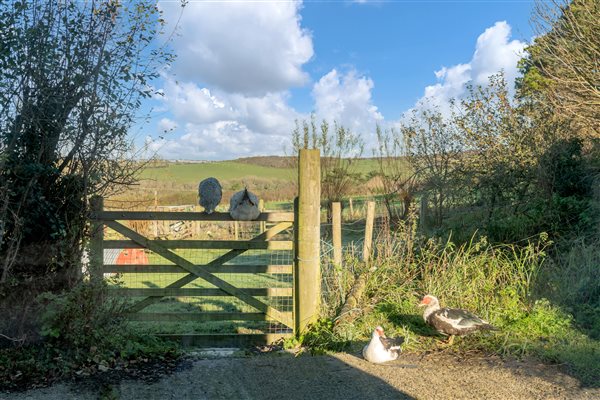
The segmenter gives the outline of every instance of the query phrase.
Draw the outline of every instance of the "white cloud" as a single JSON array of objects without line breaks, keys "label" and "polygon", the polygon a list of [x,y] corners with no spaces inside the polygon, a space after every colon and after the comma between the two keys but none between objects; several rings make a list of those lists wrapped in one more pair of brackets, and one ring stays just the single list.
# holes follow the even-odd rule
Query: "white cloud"
[{"label": "white cloud", "polygon": [[177,3],[158,3],[171,27],[178,21],[178,31],[173,40],[173,48],[178,57],[174,64],[162,77],[163,83],[159,109],[170,116],[156,123],[157,132],[173,132],[151,143],[151,148],[165,158],[216,159],[227,159],[258,154],[281,154],[285,145],[289,140],[295,119],[304,118],[288,104],[290,87],[308,84],[309,76],[301,68],[313,55],[312,39],[309,33],[301,27],[300,2],[228,2],[197,1],[188,3],[182,13]]},{"label": "white cloud", "polygon": [[162,118],[159,122],[158,124],[158,128],[160,132],[169,132],[175,130],[178,126],[176,122],[170,119],[166,118]]},{"label": "white cloud", "polygon": [[[309,32],[300,26],[301,18],[299,14],[301,2],[214,2],[190,2],[184,9],[179,22],[179,34],[175,37],[173,45],[178,57],[173,67],[173,71],[180,80],[200,82],[210,87],[216,87],[228,92],[236,92],[254,96],[272,92],[286,90],[292,86],[304,85],[310,79],[301,67],[313,57],[312,39]],[[160,7],[165,11],[165,19],[173,26],[180,16],[180,8],[175,3],[160,3]]]},{"label": "white cloud", "polygon": [[234,120],[259,134],[266,133],[281,135],[288,134],[295,118],[299,118],[299,114],[287,104],[288,96],[287,92],[268,93],[262,96],[249,96],[237,93],[229,93],[218,90],[212,91],[207,88],[202,88],[191,82],[180,84],[166,78],[164,102],[176,118],[194,124],[207,124],[222,121]]},{"label": "white cloud", "polygon": [[[228,93],[217,89],[213,91],[191,82],[178,83],[165,76],[163,104],[180,124],[168,118],[161,119],[156,126],[159,132],[170,132],[175,129],[174,134],[153,142],[150,148],[165,158],[186,159],[231,159],[239,157],[260,154],[264,155],[281,154],[290,137],[295,120],[304,118],[287,104],[289,94],[285,92],[268,93],[258,98],[237,93]],[[178,125],[183,126],[182,130],[178,131]]]},{"label": "white cloud", "polygon": [[201,125],[187,124],[183,135],[176,140],[168,140],[164,139],[152,141],[149,146],[151,150],[166,158],[175,159],[200,159],[211,160],[230,159],[252,155],[265,155],[280,154],[287,138],[277,135],[258,135],[236,121],[219,121],[213,123]]},{"label": "white cloud", "polygon": [[[154,141],[150,148],[166,158],[217,159],[226,159],[259,154],[282,154],[285,147],[289,147],[290,136],[296,120],[308,119],[310,116],[299,113],[288,105],[289,96],[287,92],[267,93],[261,96],[253,96],[236,93],[229,93],[219,89],[211,90],[190,82],[180,84],[166,77],[163,101],[177,121],[183,121],[184,130],[175,137]],[[326,119],[331,122],[335,121],[357,133],[362,134],[368,145],[372,145],[370,138],[373,134],[376,123],[383,121],[383,117],[372,101],[373,82],[369,77],[359,75],[353,70],[346,73],[339,73],[335,68],[314,84],[312,92],[315,112],[318,119]],[[172,124],[171,119],[163,119],[158,124],[161,129]]]},{"label": "white cloud", "polygon": [[485,30],[485,32],[478,37],[476,48],[471,64],[473,73],[472,75],[473,79],[476,84],[483,84],[487,83],[488,77],[496,73],[500,70],[504,70],[508,82],[513,82],[518,74],[517,64],[520,58],[522,58],[524,49],[527,44],[518,40],[509,41],[511,34],[511,26],[505,21],[499,21],[494,26]]},{"label": "white cloud", "polygon": [[174,116],[178,119],[193,123],[209,123],[232,117],[233,112],[230,108],[225,106],[225,103],[212,94],[208,88],[202,88],[192,82],[178,83],[167,77],[165,78],[164,95],[163,101]]},{"label": "white cloud", "polygon": [[439,106],[444,110],[448,110],[448,101],[452,98],[458,98],[465,94],[466,84],[470,82],[479,85],[485,85],[488,81],[488,77],[503,70],[511,91],[515,80],[518,75],[517,63],[523,55],[524,49],[527,44],[518,40],[510,40],[511,28],[506,21],[495,22],[493,27],[488,28],[478,37],[473,57],[468,63],[455,65],[450,67],[443,67],[434,73],[439,82],[434,85],[427,86],[423,97],[417,102],[417,106],[421,105],[428,99]]},{"label": "white cloud", "polygon": [[333,69],[315,84],[312,92],[315,103],[315,111],[318,118],[323,118],[329,121],[336,121],[357,133],[366,133],[374,131],[375,124],[384,119],[372,101],[371,94],[374,84],[372,80],[365,76],[360,76],[353,70],[341,75],[337,70]]}]

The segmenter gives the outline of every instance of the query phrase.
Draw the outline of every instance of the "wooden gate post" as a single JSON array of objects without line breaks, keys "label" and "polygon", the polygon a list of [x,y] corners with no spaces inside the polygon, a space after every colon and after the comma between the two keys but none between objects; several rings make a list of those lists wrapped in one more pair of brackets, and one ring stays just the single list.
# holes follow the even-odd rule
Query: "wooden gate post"
[{"label": "wooden gate post", "polygon": [[301,149],[299,153],[298,196],[295,202],[295,239],[294,280],[294,307],[295,333],[299,334],[305,331],[308,326],[318,318],[321,289],[320,256],[320,200],[321,188],[320,165],[320,154],[318,149]]},{"label": "wooden gate post", "polygon": [[353,202],[352,198],[349,198],[350,217],[351,220],[355,219],[354,218],[354,213]]},{"label": "wooden gate post", "polygon": [[[104,225],[103,221],[97,219],[97,215],[93,215],[93,218],[91,222],[91,236],[89,250],[89,262],[88,266],[91,280],[96,282],[101,280],[103,276],[102,270],[104,262],[103,240],[104,236]],[[103,198],[99,196],[93,196],[90,200],[90,207],[93,214],[103,211]]]},{"label": "wooden gate post", "polygon": [[333,251],[333,261],[336,266],[340,267],[342,264],[342,246],[341,223],[341,202],[332,202],[332,229]]}]

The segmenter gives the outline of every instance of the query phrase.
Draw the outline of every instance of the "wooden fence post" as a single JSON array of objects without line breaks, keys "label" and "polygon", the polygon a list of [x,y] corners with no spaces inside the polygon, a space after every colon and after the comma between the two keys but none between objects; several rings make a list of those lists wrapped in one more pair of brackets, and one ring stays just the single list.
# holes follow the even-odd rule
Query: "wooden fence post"
[{"label": "wooden fence post", "polygon": [[[101,280],[103,276],[102,270],[104,262],[103,240],[104,238],[104,223],[95,216],[91,222],[91,236],[89,248],[89,271],[91,280],[97,282]],[[95,213],[103,211],[103,198],[99,196],[93,196],[90,200],[90,208],[93,214]]]},{"label": "wooden fence post", "polygon": [[[266,230],[266,223],[265,221],[261,221],[259,224],[260,228],[259,226],[260,233],[264,233]],[[259,199],[259,209],[261,213],[264,212],[264,208],[265,208],[263,199]]]},{"label": "wooden fence post", "polygon": [[363,250],[363,261],[367,263],[371,255],[372,247],[373,233],[373,229],[375,213],[375,201],[367,201],[367,208],[365,228],[365,234]]},{"label": "wooden fence post", "polygon": [[333,261],[336,266],[342,266],[342,243],[341,220],[342,217],[341,212],[341,204],[338,202],[332,202],[332,226],[333,248]]},{"label": "wooden fence post", "polygon": [[405,210],[405,205],[404,201],[401,201],[400,204],[400,209],[399,216],[404,216],[407,210]]},{"label": "wooden fence post", "polygon": [[[200,237],[201,228],[200,223],[200,221],[193,221],[193,236],[197,238]],[[200,212],[201,212],[200,208],[202,208],[198,205],[195,205],[194,207],[194,211],[199,213]]]},{"label": "wooden fence post", "polygon": [[320,258],[320,196],[321,192],[320,161],[319,149],[300,149],[299,154],[298,186],[299,194],[295,202],[295,238],[296,244],[294,266],[294,291],[295,333],[299,334],[305,331],[308,326],[318,318],[321,289]]},{"label": "wooden fence post", "polygon": [[354,217],[354,213],[353,202],[352,198],[349,198],[349,205],[350,213],[350,217],[353,221]]},{"label": "wooden fence post", "polygon": [[426,228],[426,223],[428,207],[427,206],[428,200],[427,196],[428,197],[426,193],[424,193],[421,198],[420,204],[419,217],[419,226],[422,230]]}]

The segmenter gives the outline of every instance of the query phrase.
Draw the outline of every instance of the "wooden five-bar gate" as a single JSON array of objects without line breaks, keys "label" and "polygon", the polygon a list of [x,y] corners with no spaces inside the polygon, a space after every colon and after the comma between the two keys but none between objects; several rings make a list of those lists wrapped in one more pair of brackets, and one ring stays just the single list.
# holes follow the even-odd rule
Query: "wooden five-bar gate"
[{"label": "wooden five-bar gate", "polygon": [[[320,261],[319,252],[320,230],[320,178],[319,155],[318,150],[301,150],[299,157],[299,193],[294,205],[294,212],[262,212],[258,218],[260,228],[253,237],[243,240],[161,240],[150,238],[128,226],[127,221],[198,221],[213,223],[232,221],[228,213],[116,211],[105,211],[101,197],[92,200],[91,222],[93,235],[90,247],[90,272],[93,279],[117,275],[111,294],[128,298],[126,314],[131,321],[150,322],[154,333],[181,340],[185,345],[218,346],[265,344],[302,331],[317,317],[320,294]],[[148,254],[148,264],[120,264],[107,262],[106,251],[140,250]],[[235,332],[223,332],[223,323],[245,321]],[[105,229],[110,228],[112,238],[105,237]],[[203,258],[193,257],[194,252],[202,252]]]}]

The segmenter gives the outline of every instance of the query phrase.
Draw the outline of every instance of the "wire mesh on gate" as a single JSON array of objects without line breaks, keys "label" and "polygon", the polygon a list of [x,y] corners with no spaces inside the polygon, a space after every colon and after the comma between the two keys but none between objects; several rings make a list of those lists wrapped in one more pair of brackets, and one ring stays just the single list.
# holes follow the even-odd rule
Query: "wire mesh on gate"
[{"label": "wire mesh on gate", "polygon": [[[182,285],[176,283],[191,274],[164,257],[148,249],[106,249],[104,264],[116,264],[120,256],[116,252],[141,252],[147,257],[147,265],[139,264],[140,256],[134,262],[115,265],[113,269],[116,274],[115,293],[125,295],[132,306],[142,301],[150,303],[135,313],[133,319],[153,333],[185,334],[204,333],[290,333],[292,328],[278,321],[267,319],[254,307],[201,278],[197,277]],[[293,305],[292,290],[292,250],[253,249],[249,250],[178,248],[169,250],[195,265],[206,266],[224,256],[232,259],[211,269],[215,277],[249,294],[278,311],[291,315]],[[183,221],[192,225],[187,228],[186,240],[251,240],[272,226],[264,222],[251,222]],[[180,237],[176,231],[165,234],[163,226],[174,227],[179,221],[143,221],[148,223],[144,224],[128,221],[129,228],[150,239],[168,239]],[[293,240],[291,226],[270,240]],[[109,229],[105,235],[105,239],[124,239]],[[232,251],[238,254],[234,257],[229,257]]]}]

